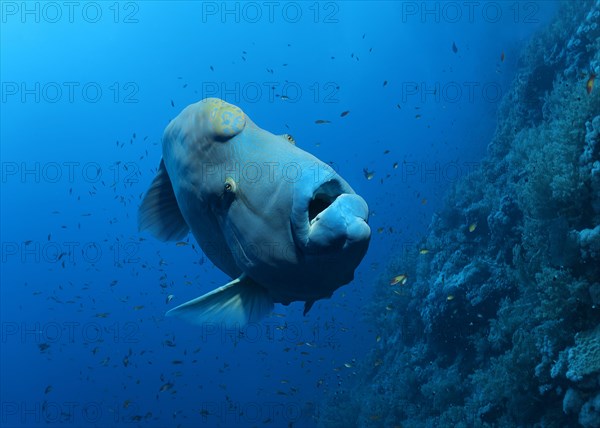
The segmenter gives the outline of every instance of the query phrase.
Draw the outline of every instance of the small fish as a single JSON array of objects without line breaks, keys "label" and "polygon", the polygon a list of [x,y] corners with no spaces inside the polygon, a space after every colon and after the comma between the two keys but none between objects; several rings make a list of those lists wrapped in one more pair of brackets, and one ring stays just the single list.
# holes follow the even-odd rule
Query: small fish
[{"label": "small fish", "polygon": [[173,360],[172,363],[174,365],[179,365],[183,364],[183,361],[181,360]]},{"label": "small fish", "polygon": [[470,224],[468,228],[469,232],[474,232],[476,229],[478,224],[476,223],[478,222],[474,222]]},{"label": "small fish", "polygon": [[446,299],[448,301],[452,301],[454,298],[454,296],[452,295],[448,295]]},{"label": "small fish", "polygon": [[174,107],[174,101],[173,100],[169,101],[171,102],[171,106]]},{"label": "small fish", "polygon": [[376,338],[376,341],[377,343],[381,341],[381,337],[379,334]]},{"label": "small fish", "polygon": [[52,385],[48,385],[45,389],[44,393],[47,394],[51,392],[53,388]]},{"label": "small fish", "polygon": [[110,315],[109,314],[108,312],[104,312],[102,313],[98,313],[94,316],[97,318],[106,318]]},{"label": "small fish", "polygon": [[386,80],[384,80],[383,85],[384,88],[388,83],[388,81]]},{"label": "small fish", "polygon": [[419,250],[419,254],[424,255],[428,254],[429,252],[429,250],[424,248],[423,248]]},{"label": "small fish", "polygon": [[315,124],[325,124],[330,123],[332,122],[328,120],[318,119],[319,120],[315,120]]},{"label": "small fish", "polygon": [[590,94],[592,92],[594,85],[596,75],[592,73],[589,78],[586,84],[586,88],[587,94]]},{"label": "small fish", "polygon": [[384,229],[383,227],[379,227],[377,230],[378,233],[383,233]]},{"label": "small fish", "polygon": [[144,308],[144,305],[137,305],[132,308],[136,311],[140,310]]},{"label": "small fish", "polygon": [[415,119],[420,119],[422,116],[420,114],[416,114],[415,117]]},{"label": "small fish", "polygon": [[402,285],[406,284],[408,277],[406,274],[401,274],[394,277],[390,280],[390,285],[395,285],[400,283],[400,285]]},{"label": "small fish", "polygon": [[346,368],[350,368],[354,366],[353,365],[349,363],[344,363],[344,365]]},{"label": "small fish", "polygon": [[500,59],[502,63],[503,62],[505,58],[505,54],[503,50],[501,53]]},{"label": "small fish", "polygon": [[397,169],[398,167],[398,162],[395,162],[393,165],[393,169]]},{"label": "small fish", "polygon": [[165,383],[160,387],[159,392],[162,392],[170,390],[174,385],[175,384],[169,383]]},{"label": "small fish", "polygon": [[452,51],[455,53],[459,52],[458,51],[458,49],[455,43],[456,42],[453,42],[452,47]]},{"label": "small fish", "polygon": [[348,115],[350,111],[343,111],[340,115],[340,117],[344,117]]},{"label": "small fish", "polygon": [[368,171],[365,167],[363,170],[364,175],[367,180],[372,180],[374,176],[375,172],[373,171]]},{"label": "small fish", "polygon": [[186,246],[190,244],[188,242],[180,241],[181,242],[177,242],[176,245],[178,247]]},{"label": "small fish", "polygon": [[171,294],[167,296],[166,299],[166,304],[170,303],[170,302],[174,297],[175,296]]}]

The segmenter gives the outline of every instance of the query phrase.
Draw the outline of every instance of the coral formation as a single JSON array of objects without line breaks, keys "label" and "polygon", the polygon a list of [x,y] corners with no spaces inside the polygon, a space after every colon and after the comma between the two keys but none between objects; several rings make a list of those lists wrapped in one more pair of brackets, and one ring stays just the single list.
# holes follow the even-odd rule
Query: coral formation
[{"label": "coral formation", "polygon": [[[378,284],[367,316],[380,339],[357,371],[356,379],[332,396],[320,419],[324,426],[455,426],[459,427],[568,426],[600,427],[600,90],[585,91],[588,73],[600,71],[600,1],[565,2],[553,23],[534,38],[524,50],[518,75],[499,110],[498,129],[488,148],[488,156],[479,169],[450,189],[444,209],[433,217],[427,236],[418,248],[428,248],[428,253],[399,254]],[[407,274],[410,284],[390,287],[389,279],[400,272]]]}]

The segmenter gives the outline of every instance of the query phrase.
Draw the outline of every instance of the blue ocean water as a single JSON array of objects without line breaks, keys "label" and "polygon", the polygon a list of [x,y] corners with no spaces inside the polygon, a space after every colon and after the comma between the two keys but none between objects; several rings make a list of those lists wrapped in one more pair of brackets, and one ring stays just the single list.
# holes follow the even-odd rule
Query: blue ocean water
[{"label": "blue ocean water", "polygon": [[[558,2],[170,2],[160,1],[86,2],[0,2],[1,158],[1,426],[158,427],[330,426],[333,396],[357,379],[363,359],[380,341],[376,327],[364,317],[379,280],[389,282],[389,267],[404,250],[417,248],[426,236],[434,213],[444,209],[444,198],[455,184],[479,167],[496,130],[498,108],[526,59],[520,53],[533,35],[547,28],[559,10]],[[276,306],[272,316],[243,328],[222,329],[211,324],[196,326],[164,316],[166,311],[232,280],[211,263],[191,235],[177,242],[161,242],[146,232],[137,232],[138,207],[155,174],[161,158],[161,139],[165,126],[189,104],[214,96],[240,107],[258,126],[275,134],[291,133],[298,146],[328,163],[368,202],[372,235],[369,250],[350,283],[338,289],[331,299],[317,301],[305,317],[302,302]],[[378,411],[367,420],[374,426],[392,426]]]}]

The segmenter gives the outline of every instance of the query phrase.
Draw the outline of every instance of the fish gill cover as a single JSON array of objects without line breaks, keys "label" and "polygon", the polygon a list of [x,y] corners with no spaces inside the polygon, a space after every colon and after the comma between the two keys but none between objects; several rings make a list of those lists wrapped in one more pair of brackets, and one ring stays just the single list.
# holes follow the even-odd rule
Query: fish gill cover
[{"label": "fish gill cover", "polygon": [[[588,89],[600,68],[600,2],[565,2],[552,24],[534,37],[522,52],[518,73],[500,108],[496,133],[489,145],[487,157],[478,169],[452,187],[442,210],[434,216],[419,249],[396,254],[378,284],[367,317],[377,335],[375,348],[360,366],[354,382],[331,394],[321,421],[323,426],[449,426],[460,427],[569,426],[600,427],[600,91]],[[402,283],[394,280],[401,273]]]}]

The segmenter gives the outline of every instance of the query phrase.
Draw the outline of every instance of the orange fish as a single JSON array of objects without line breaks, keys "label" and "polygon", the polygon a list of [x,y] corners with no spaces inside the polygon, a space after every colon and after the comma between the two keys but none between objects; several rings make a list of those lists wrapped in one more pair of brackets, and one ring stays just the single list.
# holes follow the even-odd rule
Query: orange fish
[{"label": "orange fish", "polygon": [[592,73],[589,78],[586,84],[586,90],[589,95],[592,92],[596,75]]}]

